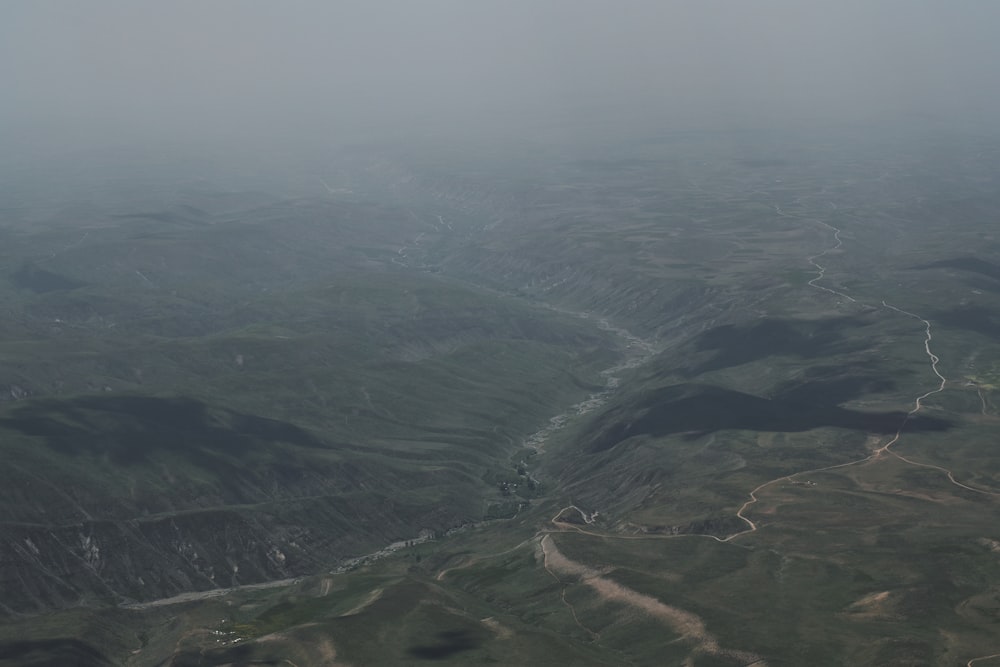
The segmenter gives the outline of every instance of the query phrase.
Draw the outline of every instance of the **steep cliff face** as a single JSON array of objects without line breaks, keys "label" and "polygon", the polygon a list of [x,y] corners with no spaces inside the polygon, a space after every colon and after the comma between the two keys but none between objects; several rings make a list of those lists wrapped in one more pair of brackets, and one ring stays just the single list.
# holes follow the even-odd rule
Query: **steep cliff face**
[{"label": "steep cliff face", "polygon": [[[0,499],[11,530],[0,532],[2,601],[12,611],[33,611],[94,601],[128,602],[313,573],[391,543],[494,515],[506,515],[510,455],[539,427],[607,386],[601,371],[617,363],[629,339],[614,332],[623,324],[649,339],[682,338],[751,305],[744,292],[715,277],[720,260],[756,279],[762,274],[753,255],[739,255],[742,229],[710,224],[713,204],[664,189],[653,174],[636,187],[630,166],[569,161],[548,171],[504,168],[464,173],[385,159],[359,171],[358,195],[278,201],[251,197],[221,213],[181,202],[164,212],[106,215],[89,231],[53,227],[44,241],[49,258],[12,275],[10,306],[0,385],[10,387],[0,412],[1,443],[11,464],[0,472]],[[15,259],[39,254],[26,235],[5,246]],[[698,219],[697,233],[683,235],[681,220]]]},{"label": "steep cliff face", "polygon": [[270,509],[192,511],[162,518],[119,521],[87,521],[60,527],[22,525],[7,527],[0,542],[0,582],[4,591],[3,605],[8,612],[30,613],[83,604],[146,602],[187,592],[230,587],[311,574],[392,541],[400,536],[416,537],[420,526],[442,531],[474,517],[434,507],[404,506],[390,499],[355,501],[331,497],[289,502]]},{"label": "steep cliff face", "polygon": [[598,372],[616,357],[614,337],[584,321],[432,271],[421,262],[462,254],[482,215],[508,211],[516,197],[501,184],[484,190],[481,181],[374,170],[367,181],[403,185],[398,200],[342,195],[295,200],[229,192],[221,210],[202,194],[178,193],[169,207],[109,202],[90,206],[85,230],[65,220],[10,233],[3,250],[13,269],[0,287],[7,314],[0,323],[0,510],[5,522],[0,533],[0,609],[21,613],[99,602],[124,603],[316,573],[398,541],[480,520],[505,499],[497,487],[524,435],[601,384]]},{"label": "steep cliff face", "polygon": [[391,464],[375,464],[349,447],[329,443],[293,424],[210,407],[196,400],[129,396],[89,396],[72,399],[38,399],[17,404],[0,422],[10,458],[0,496],[8,520],[0,537],[0,576],[6,609],[17,612],[38,611],[95,601],[112,602],[146,601],[183,592],[265,581],[310,573],[396,539],[415,537],[420,529],[442,530],[479,517],[446,492],[415,497],[414,489],[464,484],[453,472],[402,471]]}]

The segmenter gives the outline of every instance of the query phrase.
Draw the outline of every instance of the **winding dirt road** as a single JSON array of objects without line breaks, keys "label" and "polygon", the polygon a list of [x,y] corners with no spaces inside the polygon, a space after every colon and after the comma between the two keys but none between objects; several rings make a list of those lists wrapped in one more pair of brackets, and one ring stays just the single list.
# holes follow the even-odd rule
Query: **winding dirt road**
[{"label": "winding dirt road", "polygon": [[[917,320],[924,325],[925,336],[923,348],[930,361],[931,370],[939,381],[938,386],[916,397],[911,408],[904,417],[893,437],[866,457],[840,464],[801,471],[767,481],[750,490],[748,499],[735,514],[747,524],[747,529],[720,539],[725,542],[758,530],[758,525],[745,514],[759,500],[757,493],[780,482],[792,482],[794,477],[858,465],[878,460],[886,453],[910,465],[932,469],[942,472],[952,484],[963,489],[987,496],[1000,497],[1000,492],[975,488],[957,480],[952,471],[941,466],[915,461],[900,454],[891,449],[900,441],[908,421],[923,408],[926,399],[943,391],[947,384],[947,380],[938,369],[940,358],[930,349],[933,338],[931,323],[927,319],[881,300],[882,307]],[[777,204],[774,209],[781,216],[815,222],[833,231],[834,245],[806,259],[816,269],[817,275],[806,284],[812,287],[830,293],[854,303],[861,303],[844,292],[816,284],[826,275],[826,267],[820,264],[817,260],[843,246],[841,230],[820,220],[787,214]]]},{"label": "winding dirt road", "polygon": [[[559,520],[563,513],[570,510],[578,510],[589,526],[586,513],[574,505],[561,508],[550,521],[562,531],[569,530],[606,539],[669,539],[683,537],[707,537],[726,544],[738,537],[758,531],[759,526],[746,514],[759,500],[757,494],[769,487],[782,482],[792,482],[794,477],[876,462],[888,454],[909,465],[936,470],[944,474],[950,483],[964,490],[992,497],[1000,497],[1000,492],[972,487],[956,479],[953,472],[945,467],[913,460],[895,451],[893,447],[900,442],[908,422],[923,409],[927,399],[944,391],[949,380],[938,369],[940,359],[932,350],[933,335],[931,322],[923,317],[882,300],[882,308],[919,321],[924,327],[923,349],[929,360],[931,370],[938,381],[937,386],[917,396],[913,401],[913,407],[907,412],[893,436],[884,444],[872,451],[869,455],[853,461],[791,473],[762,483],[749,492],[749,496],[735,514],[746,524],[746,529],[723,537],[712,535],[619,535],[607,534],[585,529]],[[818,223],[833,232],[834,244],[820,252],[807,258],[807,262],[816,270],[817,275],[806,283],[811,287],[836,296],[851,303],[865,305],[846,293],[817,283],[825,278],[827,268],[817,260],[843,247],[842,230],[820,220],[787,214],[779,206],[775,206],[776,213],[785,217],[802,219]],[[973,667],[976,663],[1000,657],[1000,653],[970,659],[966,667]],[[542,539],[541,545],[543,549],[551,542],[546,534]],[[600,581],[600,575],[596,573],[584,581]],[[625,595],[624,591],[607,592],[610,597]],[[985,415],[987,404],[977,386]],[[553,544],[550,549],[554,563],[562,563],[556,558]],[[582,566],[567,569],[580,575]]]}]

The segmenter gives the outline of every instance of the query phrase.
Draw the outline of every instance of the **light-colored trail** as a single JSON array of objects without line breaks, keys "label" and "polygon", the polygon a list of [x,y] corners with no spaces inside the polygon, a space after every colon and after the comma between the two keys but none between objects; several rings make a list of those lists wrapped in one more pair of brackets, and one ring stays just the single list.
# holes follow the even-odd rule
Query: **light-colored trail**
[{"label": "light-colored trail", "polygon": [[[749,492],[748,498],[736,512],[736,516],[746,524],[746,529],[723,537],[703,534],[653,535],[615,535],[586,530],[574,525],[557,520],[561,513],[573,507],[563,508],[551,521],[564,530],[570,530],[598,537],[617,539],[668,539],[680,537],[707,537],[720,542],[729,542],[741,536],[758,531],[759,527],[746,513],[759,501],[758,494],[765,489],[782,482],[791,482],[795,477],[855,466],[881,459],[886,453],[909,465],[937,470],[944,474],[953,485],[968,491],[994,497],[1000,497],[1000,492],[976,488],[957,480],[952,471],[941,466],[915,461],[900,454],[892,449],[900,440],[910,419],[920,411],[928,398],[943,391],[948,381],[938,368],[940,358],[930,349],[933,338],[931,322],[916,314],[902,309],[883,300],[882,307],[917,320],[923,324],[925,333],[923,348],[930,361],[931,370],[939,381],[937,386],[915,398],[912,407],[901,421],[899,427],[888,442],[874,450],[868,455],[852,461],[795,472],[763,482]],[[785,213],[777,204],[775,209],[778,214],[785,217],[815,222],[832,231],[835,244],[806,259],[816,269],[817,275],[808,282],[809,286],[837,296],[853,303],[861,303],[846,293],[816,283],[825,277],[826,268],[816,260],[842,247],[841,230],[820,220]]]},{"label": "light-colored trail", "polygon": [[[573,504],[560,509],[549,521],[552,525],[556,526],[560,529],[554,532],[574,532],[595,537],[623,540],[673,539],[678,538],[702,537],[714,540],[718,542],[724,542],[728,540],[709,534],[681,534],[671,535],[653,534],[633,535],[611,534],[584,529],[578,525],[559,520],[563,513],[571,509],[577,509]],[[542,530],[537,534],[546,534],[550,531]]]},{"label": "light-colored trail", "polygon": [[566,523],[558,520],[558,518],[562,516],[564,512],[574,510],[579,513],[584,522],[589,525],[595,523],[597,517],[599,513],[596,511],[588,515],[584,510],[575,505],[571,504],[559,510],[559,512],[553,517],[552,522],[555,523]]},{"label": "light-colored trail", "polygon": [[[541,541],[539,545],[542,551],[542,563],[543,567],[546,571],[556,582],[562,586],[561,593],[561,599],[563,603],[569,611],[576,625],[589,636],[592,641],[596,641],[600,635],[596,632],[585,626],[580,620],[575,608],[566,598],[566,587],[563,582],[550,566],[544,543]],[[549,535],[545,535],[540,538],[544,541]]]},{"label": "light-colored trail", "polygon": [[450,567],[445,568],[437,573],[435,580],[442,581],[447,575],[450,572],[462,569],[469,567],[482,560],[486,560],[496,558],[513,552],[528,543],[536,539],[538,534],[524,540],[515,546],[499,552],[479,556]]},{"label": "light-colored trail", "polygon": [[825,249],[821,252],[806,259],[817,271],[817,275],[806,283],[810,286],[837,296],[853,303],[857,303],[856,299],[845,293],[822,285],[816,284],[825,278],[827,268],[816,261],[830,253],[842,248],[843,242],[840,236],[841,230],[822,221],[814,220],[819,224],[834,232],[833,237],[836,242],[834,246]]},{"label": "light-colored trail", "polygon": [[[792,481],[793,477],[821,472],[858,465],[879,459],[887,453],[908,464],[937,470],[943,473],[952,484],[966,490],[989,496],[1000,496],[998,492],[974,488],[957,480],[952,471],[937,465],[917,462],[894,451],[892,447],[900,441],[907,424],[924,406],[924,402],[930,397],[943,391],[948,383],[938,367],[940,359],[930,348],[933,337],[931,322],[916,314],[902,309],[882,300],[881,305],[885,308],[919,321],[924,325],[924,350],[930,361],[931,370],[939,381],[938,386],[916,397],[912,407],[906,414],[890,440],[867,456],[848,462],[794,473],[776,478],[763,483],[752,490],[747,500],[735,514],[748,525],[746,530],[728,536],[721,541],[728,541],[745,534],[755,532],[758,528],[757,524],[745,514],[758,500],[757,493],[768,487],[784,481]],[[817,275],[806,284],[858,304],[856,299],[842,292],[816,284],[825,277],[826,268],[815,261],[827,254],[842,247],[841,230],[822,221],[788,214],[782,211],[779,206],[775,206],[776,213],[785,217],[812,220],[833,231],[835,244],[806,260],[817,270]]]},{"label": "light-colored trail", "polygon": [[239,591],[251,591],[290,586],[301,581],[301,578],[292,578],[230,587],[182,593],[171,597],[136,603],[123,603],[118,606],[124,609],[139,610],[203,600],[224,596]]},{"label": "light-colored trail", "polygon": [[[695,614],[680,608],[666,604],[654,597],[634,590],[606,577],[599,571],[570,559],[561,553],[550,535],[543,535],[539,541],[543,565],[546,570],[561,582],[559,575],[573,577],[589,587],[604,601],[626,605],[664,624],[679,636],[695,645],[695,652],[732,659],[747,664],[756,664],[761,666],[765,664],[758,655],[745,651],[723,648],[708,630],[703,620]],[[572,613],[578,625],[586,630],[580,623],[574,609]]]},{"label": "light-colored trail", "polygon": [[988,416],[986,399],[985,398],[980,387],[977,384],[976,388],[977,394],[980,399],[982,408],[981,409],[981,414],[984,416]]},{"label": "light-colored trail", "polygon": [[910,465],[937,470],[945,474],[951,483],[966,490],[985,495],[1000,497],[1000,493],[972,487],[957,480],[952,471],[944,467],[932,464],[915,461],[890,449],[901,439],[907,420],[921,410],[925,400],[945,389],[948,380],[938,370],[939,357],[932,352],[930,345],[933,339],[931,323],[915,314],[892,305],[883,300],[882,305],[887,308],[920,321],[925,325],[924,349],[931,362],[931,369],[940,381],[938,387],[927,392],[917,397],[914,402],[914,406],[907,414],[893,438],[884,445],[874,451],[873,456],[877,457],[887,452],[900,460]]},{"label": "light-colored trail", "polygon": [[[890,450],[900,439],[908,421],[923,408],[923,402],[930,397],[943,391],[947,382],[946,378],[940,373],[937,366],[940,360],[938,356],[931,351],[930,344],[933,339],[930,322],[914,314],[892,305],[883,300],[882,306],[915,319],[923,323],[925,327],[924,349],[930,360],[932,370],[939,380],[939,385],[935,388],[924,393],[914,399],[914,405],[905,415],[893,437],[885,444],[873,451],[872,455],[864,460],[878,458],[886,453],[890,453],[900,459],[910,463],[910,461]],[[949,472],[949,479],[955,480]]]},{"label": "light-colored trail", "polygon": [[[574,510],[580,513],[588,527],[594,522],[592,515],[589,521],[585,512],[574,505],[563,507],[549,521],[561,531],[572,531],[604,539],[669,539],[683,537],[707,537],[721,543],[727,543],[743,535],[756,532],[760,527],[747,514],[759,500],[758,494],[766,488],[784,482],[792,482],[794,477],[850,467],[881,460],[886,453],[909,465],[937,470],[945,475],[950,483],[964,490],[993,497],[1000,497],[1000,492],[975,488],[957,480],[951,470],[937,465],[915,461],[891,449],[901,440],[909,421],[922,410],[929,398],[944,391],[948,382],[939,369],[940,358],[932,350],[933,333],[931,322],[923,317],[882,300],[881,304],[883,308],[919,321],[924,327],[923,347],[932,371],[938,382],[936,386],[916,397],[910,410],[905,414],[893,436],[884,444],[866,456],[848,462],[791,473],[762,483],[749,492],[749,496],[735,514],[746,524],[746,529],[723,537],[702,534],[658,535],[619,535],[601,533],[559,520],[565,512]],[[549,535],[545,533],[539,543],[544,555],[545,568],[551,573],[556,572],[577,575],[603,598],[632,604],[652,615],[667,621],[680,634],[690,637],[709,637],[699,619],[687,612],[670,608],[656,600],[601,577],[600,573],[568,560],[559,553]],[[821,221],[813,220],[833,232],[834,244],[821,252],[806,258],[818,274],[808,282],[809,286],[834,295],[851,303],[859,303],[856,299],[843,292],[816,284],[825,278],[826,268],[818,260],[843,246],[840,229]],[[973,667],[978,663],[1000,658],[1000,653],[970,659],[965,667]],[[586,630],[577,617],[575,610],[565,599],[565,588],[562,600],[569,606],[577,625]],[[701,643],[701,647],[706,650],[717,649],[717,644]],[[985,415],[987,404],[977,386]],[[785,213],[776,205],[776,212],[787,217],[797,217]]]},{"label": "light-colored trail", "polygon": [[865,457],[843,463],[812,469],[800,471],[764,482],[752,490],[749,494],[749,498],[741,507],[735,515],[748,524],[748,529],[729,535],[719,541],[726,542],[745,534],[758,530],[757,524],[743,514],[758,501],[756,494],[765,488],[783,481],[792,482],[794,477],[818,473],[861,464],[876,458],[874,453]]},{"label": "light-colored trail", "polygon": [[[925,332],[924,349],[931,362],[931,367],[932,371],[940,381],[939,386],[935,389],[931,390],[916,398],[914,408],[910,411],[909,415],[915,414],[922,408],[922,401],[935,394],[939,393],[944,390],[947,383],[946,379],[940,372],[938,368],[938,364],[940,360],[938,356],[932,352],[930,345],[933,338],[931,327],[931,323],[927,320],[915,314],[892,305],[883,300],[881,303],[885,307],[917,320],[924,324],[925,328]],[[885,448],[890,447],[887,444]]]}]

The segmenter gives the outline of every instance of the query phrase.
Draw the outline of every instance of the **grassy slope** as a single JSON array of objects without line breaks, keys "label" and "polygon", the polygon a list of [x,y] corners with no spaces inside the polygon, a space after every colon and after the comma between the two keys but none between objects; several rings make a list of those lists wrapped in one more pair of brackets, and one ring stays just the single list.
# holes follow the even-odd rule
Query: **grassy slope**
[{"label": "grassy slope", "polygon": [[[386,261],[407,229],[392,229],[392,211],[345,204],[287,202],[220,217],[189,212],[180,222],[164,215],[106,219],[83,234],[50,226],[19,236],[7,250],[13,257],[35,255],[33,270],[12,273],[3,296],[12,314],[3,346],[3,384],[10,393],[0,419],[7,465],[2,472],[8,608],[23,611],[89,599],[149,598],[195,589],[305,573],[398,540],[480,519],[505,501],[492,478],[509,470],[515,436],[531,431],[562,405],[585,396],[614,355],[609,337],[574,319]],[[380,236],[360,229],[386,215]],[[75,276],[57,285],[52,276]]]},{"label": "grassy slope", "polygon": [[[630,591],[695,616],[718,647],[761,655],[769,665],[956,664],[996,652],[999,536],[996,531],[997,464],[991,448],[996,417],[993,391],[996,240],[982,233],[996,202],[976,175],[989,165],[965,165],[947,175],[896,145],[856,147],[834,141],[821,148],[772,148],[780,161],[726,162],[704,145],[631,148],[647,161],[571,162],[550,175],[552,189],[524,194],[531,204],[561,201],[561,217],[535,209],[482,232],[482,242],[454,249],[443,240],[425,255],[449,275],[474,279],[527,296],[608,314],[644,333],[659,333],[663,354],[632,374],[604,410],[586,415],[552,437],[533,467],[547,494],[517,518],[422,544],[348,574],[306,580],[294,586],[171,609],[173,626],[157,627],[162,609],[133,615],[98,646],[143,645],[133,664],[155,664],[170,655],[176,664],[220,664],[252,660],[314,664],[335,657],[348,664],[410,664],[429,659],[445,662],[746,665],[743,655],[716,650],[698,631],[606,593]],[[920,321],[881,307],[882,300],[931,320],[946,390],[929,398],[893,449],[912,460],[944,467],[983,494],[956,487],[939,469],[916,466],[891,456],[826,472],[794,473],[860,459],[891,438],[916,397],[935,388]],[[751,489],[771,480],[746,513],[760,529],[725,542],[716,541],[748,527],[736,514]],[[547,571],[542,541],[591,574]],[[600,514],[593,525],[551,521],[570,502]],[[40,637],[80,636],[60,629],[72,616],[55,616],[49,628],[28,624]],[[817,274],[810,258],[828,268],[822,284],[849,294],[856,303],[808,285]],[[424,204],[441,184],[433,180],[411,200]],[[842,230],[843,247],[836,248],[833,232],[817,219]],[[684,159],[693,150],[703,168]]]}]

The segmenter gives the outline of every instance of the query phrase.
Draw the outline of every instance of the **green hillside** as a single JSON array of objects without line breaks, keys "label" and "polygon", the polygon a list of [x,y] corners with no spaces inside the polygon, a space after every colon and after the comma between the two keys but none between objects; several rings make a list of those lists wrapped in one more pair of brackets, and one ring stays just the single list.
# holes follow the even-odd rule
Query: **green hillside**
[{"label": "green hillside", "polygon": [[692,133],[542,150],[534,162],[502,150],[457,156],[442,148],[357,150],[309,197],[176,189],[167,207],[107,202],[47,219],[4,227],[0,360],[3,533],[0,664],[269,665],[557,664],[592,665],[986,665],[999,650],[1000,553],[996,383],[1000,244],[991,228],[1000,203],[991,175],[1000,163],[1000,145],[986,141],[973,158],[899,129],[898,134],[837,130],[821,135]]}]

